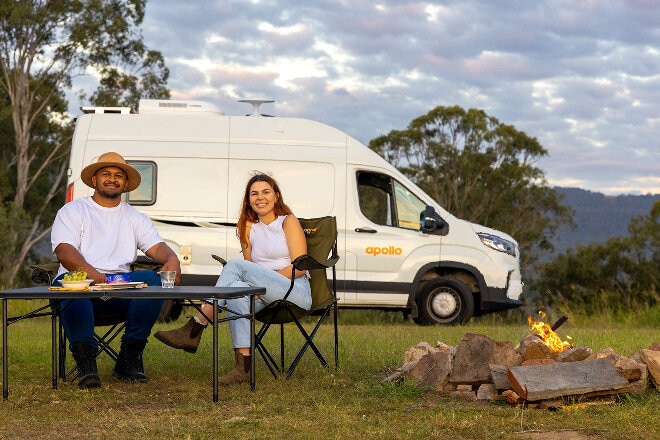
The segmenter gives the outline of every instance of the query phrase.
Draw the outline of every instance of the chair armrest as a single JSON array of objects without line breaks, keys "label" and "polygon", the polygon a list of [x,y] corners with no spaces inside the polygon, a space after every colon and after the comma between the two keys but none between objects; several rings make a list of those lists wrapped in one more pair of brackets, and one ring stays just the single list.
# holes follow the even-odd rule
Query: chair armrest
[{"label": "chair armrest", "polygon": [[30,268],[32,269],[31,278],[33,282],[38,283],[42,283],[50,285],[55,277],[59,269],[60,263],[56,261],[54,262],[50,262],[31,265]]},{"label": "chair armrest", "polygon": [[295,259],[292,263],[295,269],[302,271],[308,270],[323,269],[331,268],[336,264],[340,257],[334,257],[327,260],[323,262],[318,261],[308,254],[303,254]]},{"label": "chair armrest", "polygon": [[157,272],[161,270],[162,264],[148,258],[143,258],[139,257],[135,262],[131,264],[130,269],[131,272],[139,270],[152,270]]},{"label": "chair armrest", "polygon": [[223,266],[225,266],[227,263],[227,261],[221,257],[215,254],[211,254],[212,258],[217,261]]}]

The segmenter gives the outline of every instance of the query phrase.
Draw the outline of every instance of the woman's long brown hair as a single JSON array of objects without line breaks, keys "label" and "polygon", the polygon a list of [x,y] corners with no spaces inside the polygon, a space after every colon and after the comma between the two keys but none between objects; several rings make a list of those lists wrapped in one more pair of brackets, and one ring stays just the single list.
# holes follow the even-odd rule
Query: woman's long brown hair
[{"label": "woman's long brown hair", "polygon": [[237,225],[237,236],[241,244],[242,249],[246,247],[249,241],[246,231],[248,222],[255,223],[259,220],[256,212],[250,207],[249,196],[250,190],[252,185],[257,182],[266,182],[272,187],[277,196],[277,200],[275,204],[274,211],[276,216],[293,214],[291,210],[284,201],[278,184],[274,178],[261,172],[252,176],[246,184],[241,210]]}]

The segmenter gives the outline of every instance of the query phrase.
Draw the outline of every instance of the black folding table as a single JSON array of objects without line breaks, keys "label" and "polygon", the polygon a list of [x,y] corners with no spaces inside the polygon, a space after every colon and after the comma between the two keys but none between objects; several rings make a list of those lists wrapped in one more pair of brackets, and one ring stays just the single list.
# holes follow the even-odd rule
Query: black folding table
[{"label": "black folding table", "polygon": [[[51,290],[47,287],[42,286],[0,291],[0,299],[2,299],[2,344],[3,398],[8,399],[8,325],[17,321],[31,317],[44,315],[31,312],[21,316],[8,317],[7,300],[60,299],[73,299],[83,297],[107,300],[114,298],[171,299],[176,298],[190,301],[197,300],[206,300],[214,305],[212,321],[213,333],[213,401],[218,402],[218,323],[241,318],[249,318],[251,323],[251,359],[250,386],[251,390],[255,390],[255,358],[254,354],[255,318],[255,295],[265,295],[265,287],[226,287],[204,286],[176,286],[172,288],[163,288],[155,286],[129,289],[75,292],[71,291]],[[218,301],[238,298],[250,296],[250,314],[218,318]],[[57,390],[57,316],[52,313],[52,358],[53,388]]]}]

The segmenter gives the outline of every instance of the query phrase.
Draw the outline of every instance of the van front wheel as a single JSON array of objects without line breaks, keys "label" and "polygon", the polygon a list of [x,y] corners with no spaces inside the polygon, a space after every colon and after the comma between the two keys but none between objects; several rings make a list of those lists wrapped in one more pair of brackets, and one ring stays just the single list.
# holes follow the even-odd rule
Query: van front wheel
[{"label": "van front wheel", "polygon": [[459,280],[448,278],[437,278],[428,282],[418,296],[417,302],[419,315],[415,320],[416,323],[422,325],[432,325],[436,324],[451,325],[467,323],[473,315],[474,311],[474,299],[472,294],[468,287]]}]

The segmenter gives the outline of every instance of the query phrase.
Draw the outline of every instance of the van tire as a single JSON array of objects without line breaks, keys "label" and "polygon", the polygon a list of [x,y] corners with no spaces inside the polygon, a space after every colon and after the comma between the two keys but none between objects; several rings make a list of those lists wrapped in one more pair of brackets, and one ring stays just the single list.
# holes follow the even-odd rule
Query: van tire
[{"label": "van tire", "polygon": [[160,314],[157,320],[159,322],[170,322],[175,321],[178,319],[182,312],[183,305],[179,301],[172,299],[165,299]]},{"label": "van tire", "polygon": [[465,324],[470,320],[474,312],[474,298],[469,288],[462,282],[458,280],[450,278],[436,278],[428,282],[420,292],[417,299],[417,303],[419,316],[414,321],[420,325],[433,325],[437,324],[448,325]]}]

